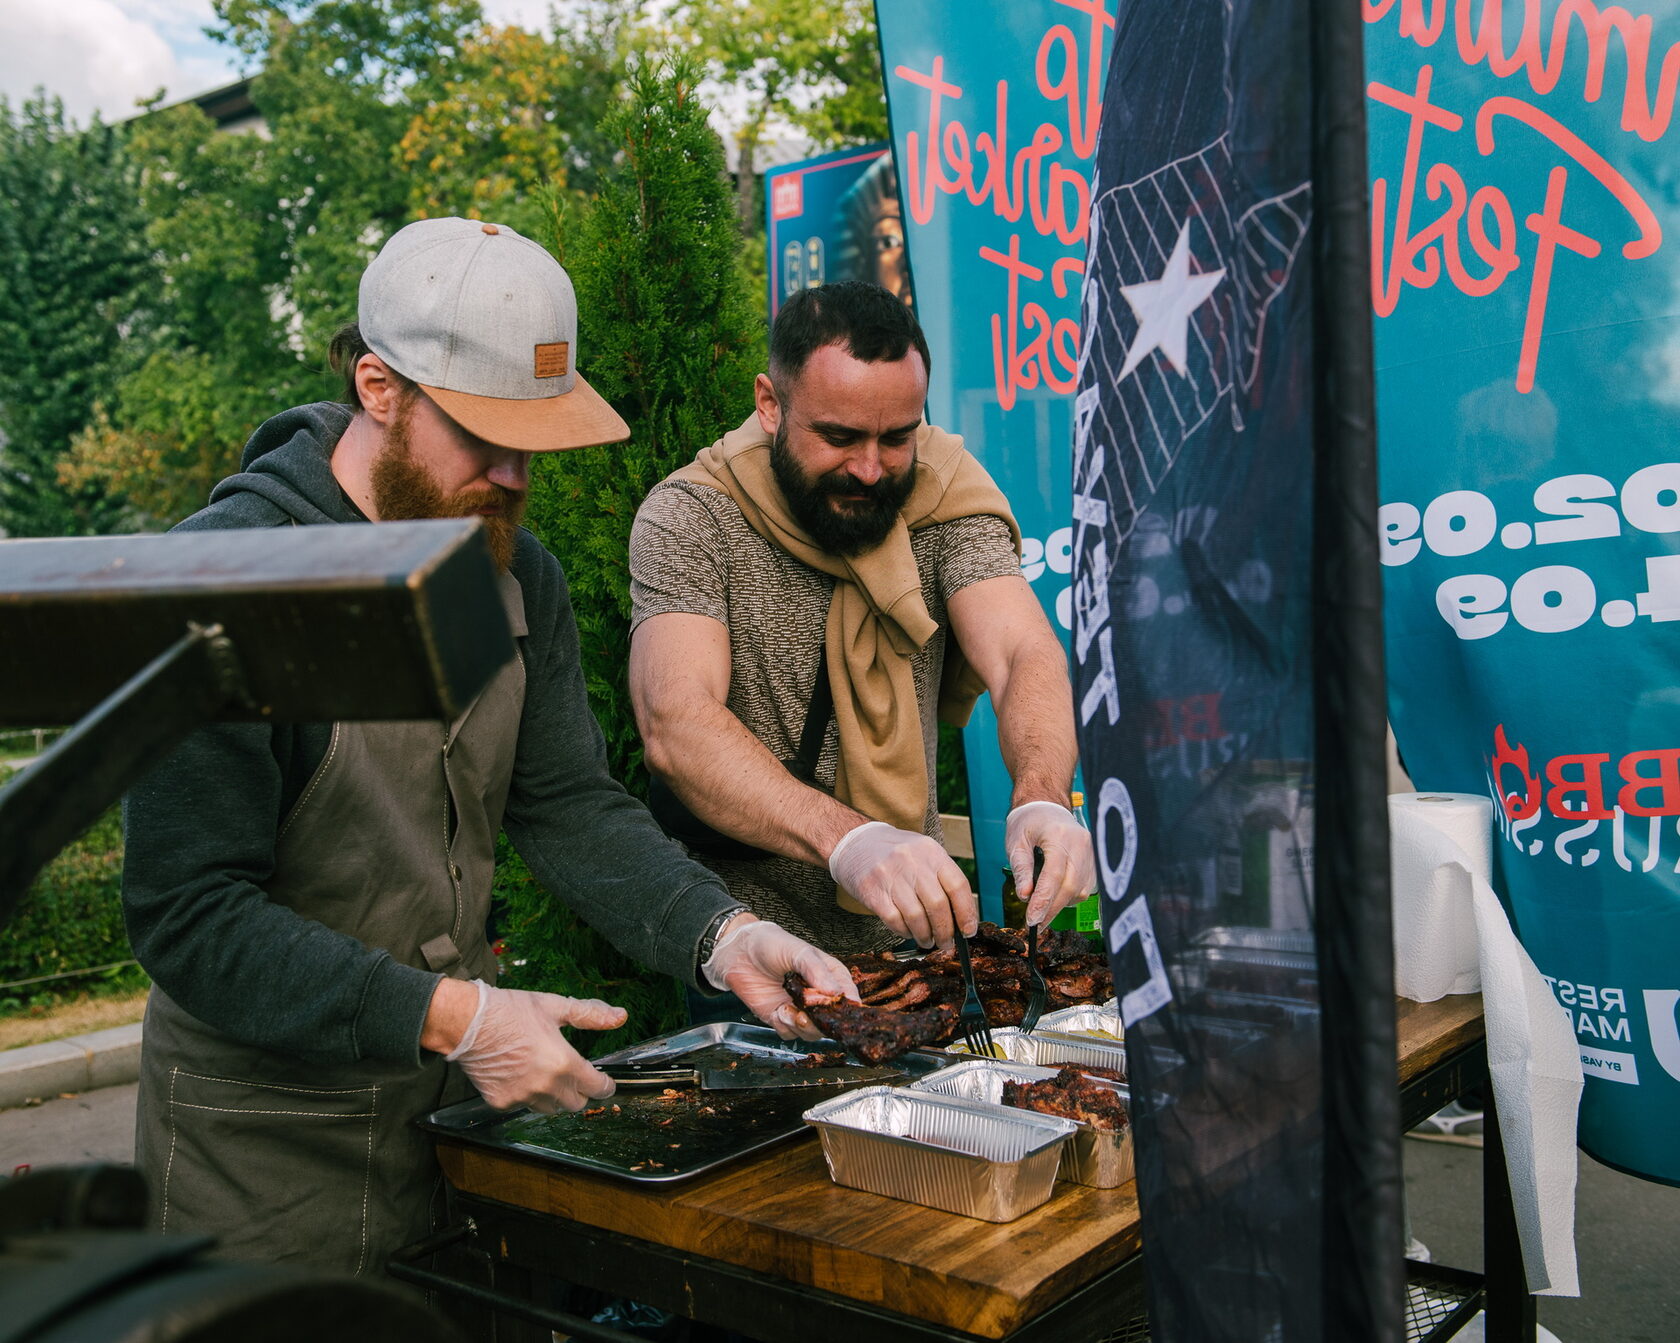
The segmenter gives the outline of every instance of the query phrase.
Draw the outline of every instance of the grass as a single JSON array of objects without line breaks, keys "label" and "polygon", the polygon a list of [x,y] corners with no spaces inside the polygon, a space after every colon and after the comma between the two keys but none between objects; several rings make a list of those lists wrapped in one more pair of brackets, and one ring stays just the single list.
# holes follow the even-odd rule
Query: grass
[{"label": "grass", "polygon": [[142,1019],[149,990],[149,986],[114,994],[86,994],[48,1006],[38,1006],[0,1017],[0,1050],[24,1047],[132,1023]]}]

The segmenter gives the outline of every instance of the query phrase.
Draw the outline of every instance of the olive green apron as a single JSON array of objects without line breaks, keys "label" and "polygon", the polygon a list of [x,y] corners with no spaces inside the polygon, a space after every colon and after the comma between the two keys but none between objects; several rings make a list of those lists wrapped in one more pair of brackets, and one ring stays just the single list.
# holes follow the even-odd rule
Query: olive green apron
[{"label": "olive green apron", "polygon": [[[154,988],[145,1019],[137,1133],[137,1163],[149,1182],[152,1224],[162,1231],[215,1234],[233,1257],[378,1275],[394,1249],[428,1234],[442,1181],[429,1138],[412,1124],[415,1117],[473,1094],[460,1069],[429,1053],[419,1067],[379,1060],[324,1064],[238,1042],[205,1025]],[[314,777],[280,827],[268,898],[413,966],[461,979],[495,980],[495,961],[485,936],[496,841],[509,789],[525,693],[524,663],[516,656],[455,722],[338,723]],[[515,636],[527,633],[519,585],[504,573],[501,590]]]}]

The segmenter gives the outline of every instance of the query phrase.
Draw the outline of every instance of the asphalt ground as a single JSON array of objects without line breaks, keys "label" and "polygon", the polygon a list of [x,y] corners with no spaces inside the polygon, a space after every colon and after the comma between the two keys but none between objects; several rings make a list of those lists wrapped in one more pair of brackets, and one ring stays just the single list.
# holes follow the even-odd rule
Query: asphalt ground
[{"label": "asphalt ground", "polygon": [[[1680,1338],[1680,1271],[1676,1271],[1675,1252],[1680,1245],[1680,1191],[1615,1172],[1582,1155],[1577,1196],[1577,1237],[1582,1295],[1578,1299],[1539,1297],[1538,1319],[1564,1343],[1673,1343]],[[129,1084],[0,1112],[0,1174],[20,1166],[132,1161],[136,1085]],[[1411,1138],[1403,1144],[1407,1196],[1413,1234],[1426,1245],[1435,1261],[1475,1271],[1481,1270],[1481,1149]]]}]

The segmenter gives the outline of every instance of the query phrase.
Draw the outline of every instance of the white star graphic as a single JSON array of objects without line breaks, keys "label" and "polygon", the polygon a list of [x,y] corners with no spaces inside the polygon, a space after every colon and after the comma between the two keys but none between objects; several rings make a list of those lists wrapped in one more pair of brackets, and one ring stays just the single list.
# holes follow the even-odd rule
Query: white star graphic
[{"label": "white star graphic", "polygon": [[1158,348],[1179,375],[1186,375],[1187,351],[1187,329],[1191,314],[1209,297],[1225,275],[1224,269],[1192,274],[1189,269],[1189,221],[1185,223],[1160,279],[1121,287],[1120,291],[1128,302],[1139,324],[1119,378],[1125,379],[1151,351]]}]

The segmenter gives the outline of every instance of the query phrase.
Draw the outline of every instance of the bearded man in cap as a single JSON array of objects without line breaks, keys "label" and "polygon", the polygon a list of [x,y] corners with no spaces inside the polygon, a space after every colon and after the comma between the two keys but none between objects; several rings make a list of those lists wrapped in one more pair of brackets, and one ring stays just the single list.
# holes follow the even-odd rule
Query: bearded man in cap
[{"label": "bearded man in cap", "polygon": [[606,772],[604,743],[586,702],[573,615],[560,566],[519,523],[532,454],[624,440],[626,425],[577,373],[575,296],[565,271],[539,246],[498,225],[442,218],[402,228],[372,262],[361,280],[357,323],[334,339],[334,363],[346,376],[346,402],[294,407],[262,425],[245,448],[241,472],[221,482],[183,530],[357,523],[462,516],[484,517],[518,654],[455,722],[218,725],[198,733],[126,799],[125,917],[137,956],[155,981],[145,1024],[136,1149],[161,1231],[217,1234],[225,1253],[377,1275],[394,1249],[428,1233],[441,1180],[429,1141],[411,1121],[477,1091],[493,1106],[575,1110],[615,1088],[568,1043],[561,1028],[613,1029],[626,1015],[606,1002],[495,988],[495,958],[485,936],[497,834],[503,830],[543,884],[628,954],[705,992],[732,991],[785,1036],[819,1034],[788,1000],[781,983],[789,970],[856,996],[840,963],[744,909],[713,874],[689,860]]},{"label": "bearded man in cap", "polygon": [[654,813],[752,909],[833,952],[885,949],[906,938],[942,946],[977,927],[977,902],[966,878],[941,847],[934,779],[937,716],[961,724],[981,691],[990,691],[1014,791],[1005,844],[1030,923],[1041,924],[1095,888],[1091,838],[1067,807],[1077,750],[1065,656],[1018,566],[1019,533],[1006,500],[960,439],[923,422],[930,354],[913,312],[879,285],[848,281],[798,293],[782,307],[771,333],[768,372],[756,378],[754,414],[649,493],[632,529],[631,694],[656,788]]}]

